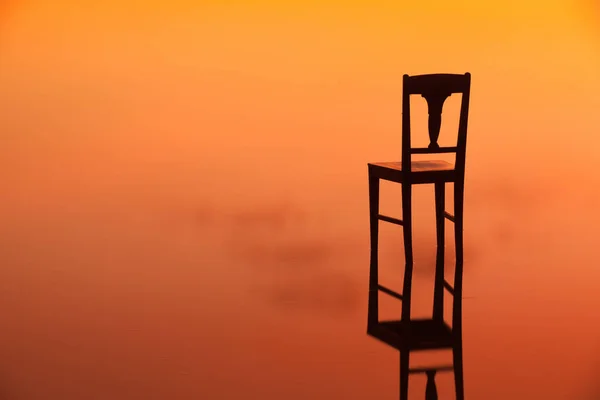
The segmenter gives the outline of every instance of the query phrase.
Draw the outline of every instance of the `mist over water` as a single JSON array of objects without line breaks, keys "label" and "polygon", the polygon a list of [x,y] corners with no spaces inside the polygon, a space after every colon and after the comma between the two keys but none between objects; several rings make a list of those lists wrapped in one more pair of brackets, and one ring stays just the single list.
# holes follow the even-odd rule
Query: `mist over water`
[{"label": "mist over water", "polygon": [[[588,4],[561,2],[522,6],[464,1],[451,10],[415,4],[327,3],[196,5],[184,2],[76,4],[13,0],[0,10],[0,122],[2,138],[0,216],[0,306],[3,330],[0,334],[0,399],[231,399],[240,397],[274,399],[394,398],[397,390],[398,355],[365,334],[368,260],[367,162],[393,160],[400,156],[401,74],[471,71],[473,78],[466,179],[464,316],[465,382],[467,395],[473,399],[594,398],[599,370],[598,273],[596,266],[596,205],[600,197],[598,138],[598,36],[590,26]],[[415,315],[429,313],[435,249],[433,187],[417,187],[414,193]],[[399,288],[403,263],[402,233],[393,227],[382,226],[381,273],[386,285]],[[440,142],[448,144],[457,125],[458,97],[447,101]],[[382,184],[382,212],[400,215],[400,187]],[[425,141],[426,111],[423,99],[414,99],[416,141]],[[452,393],[451,377],[439,376],[440,396]],[[447,233],[447,269],[452,274],[453,236]],[[410,391],[422,396],[426,382],[415,379]]]}]

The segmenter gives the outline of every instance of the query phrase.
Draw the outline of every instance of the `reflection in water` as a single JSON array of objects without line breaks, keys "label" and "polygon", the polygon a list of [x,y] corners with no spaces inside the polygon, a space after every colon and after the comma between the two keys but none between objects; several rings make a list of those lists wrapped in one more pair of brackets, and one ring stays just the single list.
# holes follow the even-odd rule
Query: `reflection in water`
[{"label": "reflection in water", "polygon": [[[425,374],[427,378],[425,393],[426,400],[438,400],[438,392],[435,380],[437,372],[451,371],[455,376],[455,387],[456,399],[464,399],[464,387],[462,341],[462,336],[452,335],[452,327],[434,325],[432,320],[416,320],[404,325],[399,321],[385,321],[375,324],[371,324],[368,328],[368,333],[379,340],[400,351],[400,358],[408,358],[403,352],[448,349],[453,353],[453,365],[437,366],[431,365],[423,367],[409,368],[401,360],[400,371],[400,388],[401,398],[408,398],[408,386],[410,375],[419,374]],[[370,313],[375,311],[370,309]]]}]

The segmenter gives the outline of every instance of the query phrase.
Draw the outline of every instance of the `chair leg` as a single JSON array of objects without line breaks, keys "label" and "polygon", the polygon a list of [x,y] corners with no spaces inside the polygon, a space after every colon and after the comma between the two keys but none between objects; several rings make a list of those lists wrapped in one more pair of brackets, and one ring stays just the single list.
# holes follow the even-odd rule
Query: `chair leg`
[{"label": "chair leg", "polygon": [[[405,267],[403,287],[402,313],[401,320],[406,323],[410,322],[413,260],[412,241],[412,188],[409,182],[402,184],[402,212],[405,261]],[[409,365],[410,353],[408,348],[405,348],[400,351],[400,400],[408,400],[409,372]]]},{"label": "chair leg", "polygon": [[378,314],[378,233],[379,221],[378,217],[379,211],[379,192],[380,182],[379,178],[369,173],[369,198],[370,220],[370,246],[371,250],[370,255],[369,292],[368,303],[368,327],[378,323]]},{"label": "chair leg", "polygon": [[462,343],[460,343],[453,348],[453,360],[454,374],[455,384],[456,400],[464,400],[464,383],[463,366],[462,347]]},{"label": "chair leg", "polygon": [[456,400],[464,400],[464,385],[462,355],[462,302],[463,258],[463,229],[464,187],[463,181],[456,181],[454,190],[455,226],[455,245],[456,263],[455,270],[453,320],[453,332],[455,336],[456,344],[453,353],[455,377]]},{"label": "chair leg", "polygon": [[425,400],[438,400],[438,396],[437,389],[435,381],[436,370],[431,370],[426,372],[427,381],[426,386]]},{"label": "chair leg", "polygon": [[400,397],[399,395],[400,400],[408,400],[409,373],[409,367],[410,353],[408,349],[404,349],[400,351]]},{"label": "chair leg", "polygon": [[435,203],[436,225],[437,246],[436,261],[436,268],[434,290],[433,313],[433,319],[439,321],[443,321],[444,278],[445,280],[444,273],[445,239],[445,218],[444,214],[445,210],[445,182],[435,182]]},{"label": "chair leg", "polygon": [[[462,287],[463,253],[463,230],[464,186],[462,183],[455,183],[454,194],[454,202],[455,216],[454,214],[455,242],[456,268],[455,273],[455,291],[457,291],[461,294]],[[462,298],[457,298],[456,300],[462,300]]]},{"label": "chair leg", "polygon": [[460,334],[462,318],[462,298],[463,264],[464,260],[463,247],[463,211],[464,185],[461,183],[455,183],[454,194],[454,205],[455,213],[454,217],[455,239],[455,255],[456,261],[455,265],[453,319],[453,328],[456,324]]},{"label": "chair leg", "polygon": [[405,267],[403,287],[402,315],[401,319],[407,322],[410,320],[411,306],[411,293],[412,283],[413,261],[412,236],[412,188],[410,183],[404,183],[402,186],[402,212],[405,260]]}]

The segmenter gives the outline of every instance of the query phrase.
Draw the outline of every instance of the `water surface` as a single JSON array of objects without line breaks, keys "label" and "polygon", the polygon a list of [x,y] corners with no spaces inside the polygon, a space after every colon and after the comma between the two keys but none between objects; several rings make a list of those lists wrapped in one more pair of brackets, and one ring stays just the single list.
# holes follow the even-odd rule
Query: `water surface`
[{"label": "water surface", "polygon": [[[0,121],[2,128],[0,235],[2,274],[0,285],[1,333],[0,398],[15,399],[392,399],[398,395],[398,354],[366,335],[368,232],[366,162],[397,159],[400,152],[401,75],[437,72],[473,73],[473,82],[466,183],[464,340],[466,392],[471,399],[596,399],[600,390],[594,382],[600,373],[599,276],[596,262],[600,165],[598,157],[599,99],[597,7],[585,2],[454,2],[452,7],[434,3],[337,2],[196,4],[192,2],[54,2],[13,0],[0,9],[2,36],[0,43]],[[434,256],[433,188],[419,187],[415,192],[415,315],[429,313]],[[399,287],[403,263],[400,231],[382,227],[382,277],[390,287]],[[389,214],[400,215],[400,188],[382,185],[382,208]],[[440,142],[448,142],[457,123],[458,98],[449,99]],[[415,99],[416,135],[425,141],[425,102]],[[452,376],[438,376],[441,398],[452,398]],[[425,381],[411,380],[414,396],[423,396]],[[399,308],[391,302],[385,311],[391,315]]]}]

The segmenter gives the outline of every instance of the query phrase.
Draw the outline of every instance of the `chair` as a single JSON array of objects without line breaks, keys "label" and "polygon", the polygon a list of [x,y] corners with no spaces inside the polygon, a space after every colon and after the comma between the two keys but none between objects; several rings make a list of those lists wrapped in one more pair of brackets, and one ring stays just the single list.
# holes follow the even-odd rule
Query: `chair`
[{"label": "chair", "polygon": [[[425,369],[409,370],[409,353],[416,350],[452,349],[454,374],[457,400],[464,399],[462,356],[462,284],[463,262],[463,204],[468,115],[471,80],[471,74],[434,74],[411,76],[403,75],[402,120],[402,157],[400,162],[368,163],[370,216],[370,241],[371,247],[370,260],[368,334],[382,341],[400,351],[400,400],[408,400],[409,373],[426,373]],[[413,268],[412,229],[412,186],[418,184],[434,184],[437,243],[436,267],[432,319],[411,319],[411,288]],[[403,226],[404,237],[405,263],[403,293],[399,294],[379,284],[378,277],[378,242],[379,220]],[[437,142],[440,133],[442,110],[445,100],[454,93],[462,94],[457,143],[456,147],[440,147]],[[425,148],[411,148],[410,95],[420,95],[427,101],[429,114],[428,129],[430,144]],[[380,179],[402,184],[402,220],[379,214],[379,193]],[[454,286],[449,285],[444,276],[445,218],[454,223],[456,254]],[[402,301],[401,319],[396,321],[379,321],[378,302],[379,291]],[[454,165],[445,161],[411,161],[412,154],[434,154],[439,153],[456,153]],[[445,323],[443,315],[444,289],[453,297],[452,326]],[[445,211],[445,184],[454,182],[454,216]]]}]

